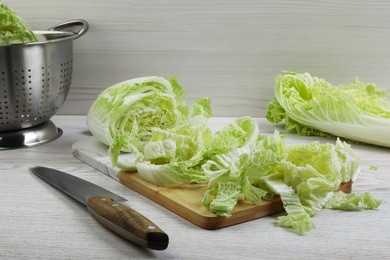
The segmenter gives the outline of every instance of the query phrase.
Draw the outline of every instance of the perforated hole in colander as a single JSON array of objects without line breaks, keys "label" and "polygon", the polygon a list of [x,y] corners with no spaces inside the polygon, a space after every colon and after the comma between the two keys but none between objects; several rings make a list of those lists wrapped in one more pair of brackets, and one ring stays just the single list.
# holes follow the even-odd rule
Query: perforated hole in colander
[{"label": "perforated hole in colander", "polygon": [[15,70],[13,76],[14,74],[14,82],[15,86],[14,91],[15,91],[14,96],[14,124],[22,124],[31,122],[31,116],[30,118],[31,112],[32,94],[33,90],[31,86],[31,69],[21,69],[19,70]]},{"label": "perforated hole in colander", "polygon": [[56,109],[57,109],[62,106],[63,102],[64,103],[67,92],[68,91],[71,84],[73,65],[73,60],[69,60],[60,64],[61,69],[60,70],[60,77],[58,99],[56,103]]},{"label": "perforated hole in colander", "polygon": [[39,84],[39,89],[37,89],[36,94],[39,98],[38,99],[38,108],[36,113],[36,117],[39,121],[43,119],[51,113],[49,98],[50,96],[50,76],[49,72],[50,70],[50,66],[42,66],[41,69],[40,74],[41,72],[41,78]]},{"label": "perforated hole in colander", "polygon": [[[7,89],[5,88],[6,89],[2,89],[2,94],[1,92],[2,98],[0,98],[0,127],[7,124],[9,121],[9,109],[8,111],[9,103],[8,98],[9,94]],[[3,71],[1,71],[1,84],[4,86],[8,85],[7,84],[7,80],[6,73]]]}]

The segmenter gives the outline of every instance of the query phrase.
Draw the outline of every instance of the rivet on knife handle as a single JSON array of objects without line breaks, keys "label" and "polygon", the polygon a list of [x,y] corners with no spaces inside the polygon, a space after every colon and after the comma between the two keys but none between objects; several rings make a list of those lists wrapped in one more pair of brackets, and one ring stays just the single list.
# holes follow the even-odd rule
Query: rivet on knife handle
[{"label": "rivet on knife handle", "polygon": [[88,211],[103,225],[107,228],[121,236],[137,244],[156,250],[163,250],[167,248],[169,241],[168,235],[155,224],[145,217],[136,211],[122,204],[115,202],[111,197],[97,196],[93,196],[88,199],[87,206]]}]

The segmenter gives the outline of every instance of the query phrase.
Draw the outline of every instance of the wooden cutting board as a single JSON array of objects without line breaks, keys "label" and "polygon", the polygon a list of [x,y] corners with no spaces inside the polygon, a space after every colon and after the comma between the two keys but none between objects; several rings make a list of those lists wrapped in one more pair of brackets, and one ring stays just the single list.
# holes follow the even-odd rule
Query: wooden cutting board
[{"label": "wooden cutting board", "polygon": [[[200,185],[194,184],[168,188],[157,186],[147,182],[140,178],[139,174],[135,172],[131,173],[112,167],[107,151],[108,147],[98,142],[92,136],[88,139],[76,142],[72,148],[74,157],[86,163],[130,188],[180,216],[198,226],[205,229],[217,229],[242,223],[248,221],[275,214],[280,213],[284,211],[282,203],[279,197],[271,201],[263,201],[257,205],[253,205],[245,201],[240,201],[234,209],[231,217],[227,218],[218,216],[212,213],[201,203],[203,196],[207,189],[207,185]],[[340,190],[347,192],[351,192],[352,188],[352,183],[345,183],[340,186]]]}]

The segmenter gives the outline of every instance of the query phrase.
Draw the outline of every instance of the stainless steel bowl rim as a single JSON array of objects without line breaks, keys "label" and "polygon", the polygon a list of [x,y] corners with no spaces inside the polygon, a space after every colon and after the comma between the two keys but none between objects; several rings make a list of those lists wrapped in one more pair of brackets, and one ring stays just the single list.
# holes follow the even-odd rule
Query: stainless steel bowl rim
[{"label": "stainless steel bowl rim", "polygon": [[[44,36],[57,36],[52,39],[48,40],[40,40],[36,42],[19,43],[13,44],[0,45],[0,48],[18,47],[27,46],[41,45],[58,42],[72,40],[79,38],[87,32],[89,28],[88,22],[82,19],[73,19],[75,20],[70,20],[56,25],[52,27],[47,30],[34,30],[34,33],[39,36],[43,35]],[[75,31],[66,31],[66,29],[76,25],[82,26],[79,30]]]}]

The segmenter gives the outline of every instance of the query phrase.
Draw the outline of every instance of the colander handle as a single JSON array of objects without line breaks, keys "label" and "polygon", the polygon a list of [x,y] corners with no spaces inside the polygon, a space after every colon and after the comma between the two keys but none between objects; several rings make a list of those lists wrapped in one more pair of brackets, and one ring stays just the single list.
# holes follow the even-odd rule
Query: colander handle
[{"label": "colander handle", "polygon": [[88,30],[89,29],[89,25],[87,21],[80,19],[74,19],[76,20],[72,20],[61,23],[54,26],[48,29],[48,30],[53,31],[62,31],[71,32],[75,33],[74,39],[78,38],[85,34]]}]

